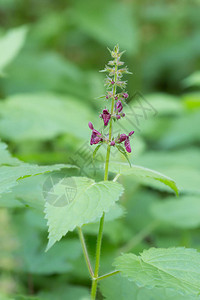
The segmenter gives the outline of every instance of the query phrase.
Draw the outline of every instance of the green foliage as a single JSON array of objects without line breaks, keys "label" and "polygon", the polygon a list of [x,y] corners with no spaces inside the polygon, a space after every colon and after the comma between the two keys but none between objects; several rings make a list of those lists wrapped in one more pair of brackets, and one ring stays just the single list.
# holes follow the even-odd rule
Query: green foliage
[{"label": "green foliage", "polygon": [[135,282],[139,286],[145,286],[149,288],[157,287],[172,288],[185,294],[198,295],[200,290],[200,284],[199,286],[200,278],[199,271],[200,255],[197,251],[193,249],[178,248],[160,249],[152,248],[146,251],[143,251],[139,257],[133,254],[124,254],[116,259],[114,264],[117,270],[120,270],[124,276]]},{"label": "green foliage", "polygon": [[153,287],[155,288],[150,289],[142,287],[138,287],[136,284],[125,278],[120,275],[115,275],[115,276],[108,278],[105,280],[100,282],[100,288],[102,293],[106,300],[133,300],[131,299],[138,300],[192,300],[196,300],[200,298],[198,297],[180,294],[176,291],[170,289]]},{"label": "green foliage", "polygon": [[0,75],[2,75],[5,67],[13,60],[18,53],[22,47],[25,41],[27,30],[27,28],[23,26],[19,28],[13,29],[9,31],[2,37],[0,37]]},{"label": "green foliage", "polygon": [[[26,140],[47,140],[61,134],[68,133],[80,138],[89,137],[86,133],[87,123],[91,115],[89,108],[87,108],[75,99],[71,97],[65,97],[48,94],[40,94],[32,95],[16,95],[7,100],[6,102],[0,103],[0,128],[3,138],[19,141]],[[79,117],[78,123],[76,117],[78,113]]]},{"label": "green foliage", "polygon": [[147,183],[146,184],[151,186],[151,179],[158,181],[168,186],[173,190],[174,190],[177,195],[178,195],[178,189],[175,182],[170,178],[158,172],[139,166],[134,166],[133,164],[131,168],[127,163],[113,162],[111,162],[110,165],[110,171],[114,173],[116,173],[120,175],[128,175],[135,176],[133,177],[137,179],[135,180],[140,180],[140,178],[147,178],[147,180],[143,182]]},{"label": "green foliage", "polygon": [[162,202],[154,203],[152,206],[151,211],[152,209],[152,214],[159,220],[176,227],[181,228],[195,228],[199,227],[200,223],[200,201],[199,197],[192,195],[188,196],[183,196],[176,200],[174,199],[170,199],[170,198]]},{"label": "green foliage", "polygon": [[[48,220],[49,234],[49,242],[47,248],[47,250],[51,248],[55,243],[55,242],[60,240],[62,236],[66,235],[68,231],[73,231],[76,227],[80,227],[85,224],[90,223],[94,221],[102,216],[103,212],[108,212],[109,210],[119,198],[123,192],[123,187],[119,183],[109,182],[101,182],[95,183],[95,181],[91,179],[82,177],[73,177],[72,180],[74,181],[76,189],[75,194],[72,199],[70,203],[65,203],[62,207],[58,207],[54,206],[48,202],[48,199],[46,199],[45,209],[46,219]],[[62,186],[59,182],[56,187],[56,194],[59,198],[63,193]]]}]

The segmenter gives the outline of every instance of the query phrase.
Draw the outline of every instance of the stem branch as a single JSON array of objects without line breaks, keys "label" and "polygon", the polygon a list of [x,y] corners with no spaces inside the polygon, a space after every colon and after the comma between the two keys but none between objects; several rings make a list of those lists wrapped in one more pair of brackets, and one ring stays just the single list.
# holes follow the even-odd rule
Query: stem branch
[{"label": "stem branch", "polygon": [[84,237],[82,230],[79,226],[78,229],[79,237],[80,239],[83,251],[84,256],[88,269],[89,272],[92,279],[94,276],[94,274],[90,261],[87,249]]}]

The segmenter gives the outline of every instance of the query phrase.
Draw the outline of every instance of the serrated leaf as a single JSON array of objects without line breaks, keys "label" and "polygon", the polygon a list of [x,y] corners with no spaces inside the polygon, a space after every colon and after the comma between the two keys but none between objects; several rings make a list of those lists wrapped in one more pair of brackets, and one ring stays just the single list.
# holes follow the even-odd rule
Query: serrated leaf
[{"label": "serrated leaf", "polygon": [[128,164],[120,162],[110,162],[109,169],[111,172],[116,173],[120,175],[128,175],[135,176],[136,179],[139,180],[143,178],[146,178],[150,181],[146,182],[146,183],[151,186],[151,181],[149,180],[155,180],[160,182],[168,186],[169,187],[178,195],[178,189],[174,180],[156,171],[139,166],[135,165],[132,165],[131,169],[130,166]]},{"label": "serrated leaf", "polygon": [[12,29],[6,33],[3,37],[0,38],[0,72],[2,72],[5,67],[11,62],[18,53],[22,47],[24,43],[26,36],[27,32],[27,28],[23,26],[15,29]]},{"label": "serrated leaf", "polygon": [[[91,179],[83,177],[71,177],[72,183],[73,181],[73,186],[67,186],[67,191],[63,191],[63,187],[61,181],[55,186],[52,187],[52,192],[49,196],[47,195],[45,206],[45,214],[48,221],[49,233],[49,242],[47,248],[47,250],[51,248],[55,243],[55,242],[60,240],[62,236],[66,235],[68,231],[73,231],[77,226],[80,227],[83,225],[94,221],[102,216],[103,212],[108,212],[109,210],[119,198],[123,192],[123,188],[120,184],[113,182],[108,181],[95,183],[95,181]],[[49,200],[52,198],[52,194],[58,198],[62,197],[66,197],[65,192],[70,192],[71,198],[66,198],[65,204],[61,207],[56,206],[51,204]]]},{"label": "serrated leaf", "polygon": [[1,166],[0,169],[0,193],[8,192],[8,191],[18,183],[17,181],[26,177],[42,174],[49,172],[50,172],[64,168],[72,168],[76,166],[60,164],[49,166],[44,166],[32,165],[24,163],[19,164],[21,165],[13,166]]},{"label": "serrated leaf", "polygon": [[144,286],[148,288],[161,287],[173,289],[186,294],[199,295],[200,291],[200,254],[195,249],[177,248],[160,249],[153,248],[144,251],[138,256],[131,254],[124,254],[116,259],[114,263],[117,270],[121,271],[122,275],[135,282],[139,286]]},{"label": "serrated leaf", "polygon": [[143,287],[139,287],[134,283],[119,274],[100,281],[100,289],[102,293],[106,300],[196,300],[200,299],[199,297],[192,296],[188,295],[183,295],[176,291],[170,289],[162,288],[154,288],[150,289]]},{"label": "serrated leaf", "polygon": [[188,195],[189,196],[184,196],[179,198],[179,199],[170,198],[165,200],[165,201],[154,203],[151,208],[151,211],[154,217],[161,221],[162,221],[179,228],[195,228],[200,226],[200,197],[195,196],[191,195],[190,196]]}]

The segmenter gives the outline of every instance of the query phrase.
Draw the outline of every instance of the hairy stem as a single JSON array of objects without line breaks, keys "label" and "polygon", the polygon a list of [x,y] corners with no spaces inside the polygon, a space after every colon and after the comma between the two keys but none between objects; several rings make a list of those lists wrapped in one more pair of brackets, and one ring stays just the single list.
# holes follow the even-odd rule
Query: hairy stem
[{"label": "hairy stem", "polygon": [[[99,266],[100,262],[101,248],[103,234],[103,230],[105,214],[104,212],[100,220],[99,231],[97,239],[96,254],[96,259],[95,266],[94,277],[92,283],[91,295],[91,299],[94,300],[96,299],[96,295],[98,278]],[[106,157],[105,168],[104,181],[107,181],[108,179],[108,173],[110,154],[110,148],[112,147],[108,143]],[[113,87],[113,94],[111,108],[111,117],[113,113],[114,112],[115,96],[116,91],[117,71],[117,64],[115,67],[115,77],[114,79],[115,83]],[[109,141],[111,141],[112,135],[112,116],[110,120],[109,127]]]},{"label": "hairy stem", "polygon": [[83,252],[84,256],[88,269],[89,272],[92,279],[94,277],[94,273],[91,265],[88,253],[87,248],[84,237],[82,230],[79,226],[78,228],[79,238],[81,242]]}]

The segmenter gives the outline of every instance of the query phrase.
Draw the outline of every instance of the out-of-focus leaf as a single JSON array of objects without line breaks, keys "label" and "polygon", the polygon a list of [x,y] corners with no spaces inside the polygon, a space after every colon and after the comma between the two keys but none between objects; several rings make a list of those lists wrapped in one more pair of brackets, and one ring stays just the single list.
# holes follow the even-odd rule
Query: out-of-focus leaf
[{"label": "out-of-focus leaf", "polygon": [[133,53],[137,51],[138,46],[138,42],[137,29],[132,13],[132,8],[131,4],[126,3],[120,3],[111,1],[92,2],[88,0],[83,2],[81,1],[76,1],[76,4],[73,10],[73,15],[76,22],[81,28],[83,30],[89,35],[103,43],[107,46],[112,48],[115,44],[119,43],[120,47],[127,50],[129,53]]},{"label": "out-of-focus leaf", "polygon": [[[109,166],[111,172],[121,175],[129,175],[134,176],[134,178],[139,180],[142,178],[146,178],[149,180],[149,185],[151,186],[151,180],[155,180],[160,182],[166,185],[172,189],[177,195],[178,193],[178,189],[174,180],[156,171],[139,166],[134,165],[133,164],[131,168],[128,164],[119,162],[111,162]],[[145,182],[147,185],[148,183],[147,181],[146,181]]]},{"label": "out-of-focus leaf", "polygon": [[0,125],[1,137],[17,141],[26,140],[46,140],[54,137],[60,134],[68,133],[77,137],[82,138],[89,136],[88,126],[88,122],[91,118],[91,113],[89,109],[75,99],[71,98],[67,98],[50,94],[38,94],[32,95],[20,95],[14,96],[2,103],[0,103]]},{"label": "out-of-focus leaf", "polygon": [[[108,212],[109,210],[119,198],[123,192],[123,187],[119,184],[115,182],[107,181],[95,183],[95,181],[91,179],[83,177],[71,177],[71,182],[63,186],[61,181],[54,185],[52,187],[46,197],[45,209],[46,219],[48,220],[49,234],[49,241],[47,249],[50,249],[55,243],[55,242],[60,240],[62,236],[66,235],[68,231],[73,231],[77,226],[80,227],[85,224],[93,222],[103,214],[103,212]],[[61,207],[54,205],[55,200],[62,198],[64,201]],[[70,198],[66,200],[65,189],[70,190],[71,194]],[[51,203],[52,196],[54,199],[53,206]]]},{"label": "out-of-focus leaf", "polygon": [[117,270],[121,271],[123,276],[127,277],[129,280],[133,281],[139,286],[143,286],[149,288],[160,287],[169,288],[186,294],[198,296],[199,295],[200,289],[200,273],[199,269],[200,259],[200,254],[195,249],[177,248],[160,249],[153,248],[143,251],[139,257],[133,254],[124,254],[120,256],[115,260],[114,264]]},{"label": "out-of-focus leaf", "polygon": [[176,200],[170,198],[164,201],[158,203],[158,202],[153,204],[151,210],[153,214],[158,220],[162,221],[179,228],[195,228],[200,226],[200,195],[199,197],[190,195],[191,196],[185,196],[180,198]]},{"label": "out-of-focus leaf", "polygon": [[185,113],[184,115],[173,120],[170,127],[159,142],[159,145],[167,149],[178,147],[189,144],[199,141],[200,137],[199,125],[200,113],[199,111],[191,113],[187,114]]},{"label": "out-of-focus leaf", "polygon": [[183,85],[186,87],[191,87],[195,86],[199,87],[200,85],[200,71],[196,71],[196,72],[190,75],[190,76],[183,80]]},{"label": "out-of-focus leaf", "polygon": [[182,96],[185,105],[187,109],[192,110],[200,110],[200,93],[196,92],[192,93],[190,93],[183,95],[183,98]]},{"label": "out-of-focus leaf", "polygon": [[48,291],[41,291],[39,294],[40,299],[45,300],[66,300],[66,296],[67,298],[67,300],[90,300],[90,295],[89,291],[86,287],[75,285],[65,285],[59,287],[57,284],[54,289],[48,289]]},{"label": "out-of-focus leaf", "polygon": [[20,28],[12,29],[6,33],[3,37],[0,37],[0,73],[2,73],[4,69],[15,57],[18,53],[22,47],[24,43],[26,36],[27,32],[27,28],[25,27],[18,27]]}]

